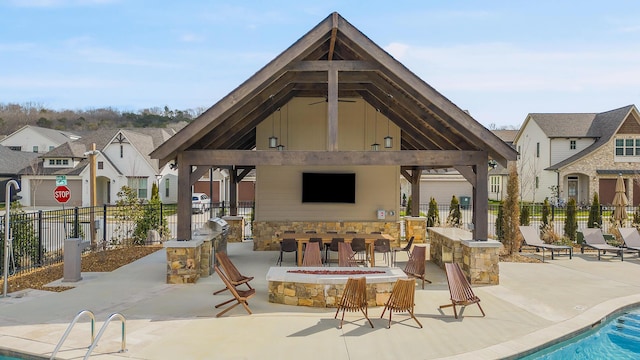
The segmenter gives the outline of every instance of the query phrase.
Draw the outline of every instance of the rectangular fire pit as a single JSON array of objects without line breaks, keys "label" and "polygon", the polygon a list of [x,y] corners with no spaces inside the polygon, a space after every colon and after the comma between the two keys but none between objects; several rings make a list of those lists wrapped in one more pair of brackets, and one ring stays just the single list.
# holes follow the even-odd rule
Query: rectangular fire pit
[{"label": "rectangular fire pit", "polygon": [[[335,307],[341,296],[348,277],[367,277],[367,300],[369,306],[383,306],[389,297],[394,284],[399,278],[406,279],[406,275],[400,268],[364,268],[342,267],[329,268],[325,267],[271,267],[266,277],[268,282],[269,302],[289,305],[319,307]],[[310,273],[297,273],[302,270]],[[355,271],[364,273],[353,273]]]}]

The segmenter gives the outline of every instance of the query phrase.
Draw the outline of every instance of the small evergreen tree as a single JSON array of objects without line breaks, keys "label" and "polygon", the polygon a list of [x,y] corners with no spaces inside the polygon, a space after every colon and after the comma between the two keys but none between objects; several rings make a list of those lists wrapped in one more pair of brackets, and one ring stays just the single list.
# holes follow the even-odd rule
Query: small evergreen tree
[{"label": "small evergreen tree", "polygon": [[122,243],[122,240],[131,240],[135,242],[134,235],[135,227],[130,224],[136,224],[142,216],[142,204],[135,191],[131,188],[127,186],[123,186],[117,194],[118,198],[116,202],[116,210],[114,216],[118,222],[118,227],[114,230],[111,241],[113,245]]},{"label": "small evergreen tree", "polygon": [[439,213],[438,206],[436,200],[432,197],[431,196],[428,209],[427,220],[427,227],[432,227],[441,225],[440,224]]},{"label": "small evergreen tree", "polygon": [[406,216],[412,216],[412,200],[413,196],[410,196],[408,200],[405,213]]},{"label": "small evergreen tree", "polygon": [[576,209],[576,202],[574,198],[570,198],[567,204],[566,210],[566,214],[564,226],[564,235],[572,242],[576,242],[577,229],[578,229]]},{"label": "small evergreen tree", "polygon": [[521,208],[519,221],[520,225],[525,226],[529,226],[530,224],[530,205],[524,204],[523,204]]},{"label": "small evergreen tree", "polygon": [[633,226],[640,230],[640,206],[638,206],[635,211],[633,217]]},{"label": "small evergreen tree", "polygon": [[507,188],[507,196],[505,200],[503,212],[502,216],[503,220],[504,245],[507,252],[510,255],[519,250],[521,238],[518,228],[520,215],[519,198],[519,181],[515,161],[509,164],[510,169],[509,174],[509,178]]},{"label": "small evergreen tree", "polygon": [[152,183],[152,193],[151,198],[147,204],[143,206],[141,217],[136,221],[136,228],[133,234],[133,244],[138,245],[144,245],[149,231],[154,230],[158,231],[164,240],[170,237],[170,231],[168,227],[168,223],[166,217],[161,214],[161,203],[158,188],[156,183]]},{"label": "small evergreen tree", "polygon": [[501,201],[498,205],[498,211],[496,216],[495,227],[495,231],[497,239],[502,242],[504,240],[503,221],[503,213],[504,201]]},{"label": "small evergreen tree", "polygon": [[453,194],[450,204],[449,214],[447,218],[447,222],[448,226],[455,227],[460,227],[461,223],[461,217],[460,204],[458,199]]},{"label": "small evergreen tree", "polygon": [[602,228],[602,216],[598,193],[594,192],[593,201],[590,208],[589,216],[587,226],[589,228]]},{"label": "small evergreen tree", "polygon": [[541,213],[541,222],[540,229],[542,229],[546,228],[549,223],[549,218],[551,211],[550,203],[549,202],[548,198],[545,198],[542,208]]}]

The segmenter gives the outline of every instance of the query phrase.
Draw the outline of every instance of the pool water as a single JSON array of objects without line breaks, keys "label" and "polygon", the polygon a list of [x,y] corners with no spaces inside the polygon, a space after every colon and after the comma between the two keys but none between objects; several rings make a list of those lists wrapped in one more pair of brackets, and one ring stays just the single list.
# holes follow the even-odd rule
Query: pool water
[{"label": "pool water", "polygon": [[640,309],[636,309],[632,311],[626,312],[593,330],[589,331],[574,338],[522,358],[524,360],[585,359],[640,359]]}]

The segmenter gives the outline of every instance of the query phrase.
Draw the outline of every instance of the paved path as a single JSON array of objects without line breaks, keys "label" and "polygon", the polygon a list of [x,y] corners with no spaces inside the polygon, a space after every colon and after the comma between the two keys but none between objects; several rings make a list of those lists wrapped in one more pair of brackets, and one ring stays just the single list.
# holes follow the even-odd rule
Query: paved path
[{"label": "paved path", "polygon": [[[434,282],[416,290],[416,313],[425,328],[419,329],[413,320],[401,313],[394,315],[391,329],[385,329],[387,320],[380,319],[381,307],[368,309],[375,327],[371,329],[358,313],[347,313],[343,329],[337,329],[338,321],[333,319],[335,309],[318,309],[272,304],[267,301],[266,271],[275,263],[277,252],[253,252],[251,242],[229,245],[230,258],[243,273],[257,276],[252,283],[258,294],[249,302],[254,315],[249,316],[238,306],[221,318],[215,318],[216,310],[213,306],[229,296],[225,294],[213,296],[212,291],[223,286],[217,276],[202,278],[193,285],[165,285],[165,253],[160,251],[110,273],[85,273],[75,289],[59,293],[29,290],[0,300],[0,346],[48,357],[74,316],[85,308],[97,314],[96,333],[110,314],[117,312],[126,315],[127,353],[119,354],[121,328],[117,320],[110,324],[94,352],[96,359],[302,359],[394,359],[401,358],[424,359],[491,359],[508,357],[599,321],[613,310],[640,302],[640,260],[630,254],[622,263],[618,258],[604,257],[600,262],[591,254],[576,254],[572,260],[562,256],[545,263],[500,263],[500,285],[474,287],[487,316],[483,318],[475,305],[467,307],[459,320],[454,319],[451,308],[440,311],[438,306],[449,302],[445,273],[430,262],[427,267],[428,278]],[[73,330],[57,358],[78,359],[83,357],[90,342],[89,323],[83,319]],[[294,265],[293,254],[285,254],[285,264]],[[399,252],[399,266],[406,260],[406,254]]]}]

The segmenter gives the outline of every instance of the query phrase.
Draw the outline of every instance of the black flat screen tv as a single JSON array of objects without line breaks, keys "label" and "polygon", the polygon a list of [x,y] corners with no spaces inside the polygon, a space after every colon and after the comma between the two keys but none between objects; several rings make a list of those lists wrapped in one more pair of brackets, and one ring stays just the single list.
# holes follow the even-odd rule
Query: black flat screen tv
[{"label": "black flat screen tv", "polygon": [[356,188],[355,181],[355,173],[302,173],[302,203],[355,203],[355,192]]}]

